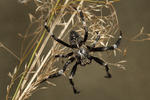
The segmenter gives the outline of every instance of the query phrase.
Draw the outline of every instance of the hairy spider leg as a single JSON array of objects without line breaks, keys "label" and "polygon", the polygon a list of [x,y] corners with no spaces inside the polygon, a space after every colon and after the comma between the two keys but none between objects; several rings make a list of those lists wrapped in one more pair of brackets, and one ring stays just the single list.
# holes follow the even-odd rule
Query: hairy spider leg
[{"label": "hairy spider leg", "polygon": [[64,68],[58,71],[58,72],[54,74],[49,76],[49,78],[52,78],[60,76],[65,72],[69,64],[73,62],[75,59],[74,57],[71,57],[65,64],[63,67]]},{"label": "hairy spider leg", "polygon": [[65,64],[63,67],[63,70],[61,71],[65,72],[69,64],[73,62],[75,59],[74,57],[71,57]]},{"label": "hairy spider leg", "polygon": [[[57,36],[56,38],[54,34],[50,35],[52,36],[54,40],[55,40],[61,44],[67,47],[71,48],[73,47],[69,44],[68,44],[60,39],[57,38]],[[47,27],[47,22],[45,22],[44,26],[48,33],[49,31],[50,33],[50,30],[48,26]]]},{"label": "hairy spider leg", "polygon": [[63,71],[62,69],[58,71],[58,72],[51,75],[47,78],[41,81],[40,83],[42,83],[46,81],[51,78],[51,79],[54,78],[58,77],[62,75],[63,75],[64,72],[69,64],[73,62],[75,59],[73,56],[72,58],[71,58],[67,61],[63,67]]},{"label": "hairy spider leg", "polygon": [[122,37],[122,32],[120,30],[120,35],[117,41],[114,45],[105,47],[98,47],[94,48],[89,46],[86,47],[91,51],[102,51],[113,50],[117,48],[118,48],[118,47],[120,44]]},{"label": "hairy spider leg", "polygon": [[75,86],[73,80],[73,78],[76,72],[77,68],[77,65],[80,64],[76,62],[72,69],[70,73],[69,80],[70,83],[72,87],[73,91],[75,94],[79,94],[81,92],[79,91],[75,88]]},{"label": "hairy spider leg", "polygon": [[86,25],[86,24],[83,13],[84,12],[80,11],[80,17],[82,21],[85,32],[84,39],[82,42],[85,43],[87,41],[88,37],[88,29]]},{"label": "hairy spider leg", "polygon": [[92,56],[90,56],[90,60],[93,60],[103,66],[104,66],[107,74],[105,77],[106,78],[111,78],[111,73],[110,75],[108,64],[107,64],[102,60],[96,57]]},{"label": "hairy spider leg", "polygon": [[69,57],[73,55],[73,52],[71,52],[65,55],[61,54],[55,55],[56,59],[58,57],[66,58]]}]

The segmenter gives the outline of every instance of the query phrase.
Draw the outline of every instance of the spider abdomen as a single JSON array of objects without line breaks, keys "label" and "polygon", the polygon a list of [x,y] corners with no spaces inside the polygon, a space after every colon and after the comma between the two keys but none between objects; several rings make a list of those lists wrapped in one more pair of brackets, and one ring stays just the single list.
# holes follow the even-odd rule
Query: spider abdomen
[{"label": "spider abdomen", "polygon": [[89,52],[87,48],[83,46],[79,48],[78,48],[75,53],[76,58],[79,60],[80,60],[80,64],[81,66],[85,66],[85,65],[90,63],[90,60],[88,58]]}]

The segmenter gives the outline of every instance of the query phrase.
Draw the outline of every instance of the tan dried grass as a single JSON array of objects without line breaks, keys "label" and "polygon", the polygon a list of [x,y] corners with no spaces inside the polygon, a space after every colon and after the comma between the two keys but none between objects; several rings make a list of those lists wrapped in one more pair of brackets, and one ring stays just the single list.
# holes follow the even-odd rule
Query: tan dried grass
[{"label": "tan dried grass", "polygon": [[[11,78],[11,81],[9,86],[8,84],[7,91],[6,100],[9,100],[11,88],[18,78],[18,76],[21,76],[21,77],[16,90],[12,97],[12,100],[24,100],[30,97],[33,93],[33,92],[37,90],[41,81],[45,79],[50,75],[57,72],[58,67],[55,67],[55,62],[60,60],[54,58],[54,55],[60,53],[67,53],[65,52],[70,50],[68,48],[64,48],[55,41],[52,39],[50,39],[50,37],[52,33],[57,34],[53,31],[57,31],[58,34],[59,32],[58,38],[62,39],[66,38],[69,31],[73,29],[79,32],[80,32],[82,36],[84,33],[78,12],[73,9],[75,6],[78,10],[82,10],[84,14],[87,24],[89,28],[90,39],[88,41],[89,44],[92,44],[97,36],[97,32],[101,34],[101,40],[95,45],[97,46],[104,45],[102,46],[107,46],[111,39],[115,37],[115,35],[119,29],[118,19],[117,16],[116,11],[112,3],[119,0],[110,1],[106,0],[107,1],[91,0],[34,0],[35,5],[36,3],[37,9],[34,11],[39,14],[36,18],[31,14],[29,14],[29,16],[31,23],[26,31],[26,33],[23,37],[20,33],[19,36],[23,38],[23,40],[22,44],[25,44],[24,43],[28,37],[34,37],[25,49],[24,52],[21,53],[20,64],[15,68],[13,73],[8,73]],[[48,26],[51,28],[50,33],[46,34],[46,31],[43,26],[44,26],[45,19],[48,19]],[[52,44],[51,48],[49,48],[49,50],[46,55],[43,55],[43,52],[49,42],[48,43],[49,39]],[[38,26],[32,34],[28,34],[30,31],[30,27],[35,24],[39,25]],[[114,65],[119,67],[120,68],[124,69],[124,67],[120,65],[126,61],[121,61]],[[103,15],[104,11],[103,8],[108,9],[108,13],[107,15]],[[22,66],[24,66],[24,71],[19,75],[19,71]],[[18,0],[22,3],[26,3],[32,0]],[[27,62],[25,62],[27,58],[31,59]],[[63,27],[62,29],[58,30],[56,28]],[[50,84],[55,86],[55,84],[48,82]],[[22,52],[24,47],[22,45]],[[94,13],[92,12],[96,12],[96,14]],[[26,63],[25,65],[22,63]],[[32,56],[29,55],[32,54]]]}]

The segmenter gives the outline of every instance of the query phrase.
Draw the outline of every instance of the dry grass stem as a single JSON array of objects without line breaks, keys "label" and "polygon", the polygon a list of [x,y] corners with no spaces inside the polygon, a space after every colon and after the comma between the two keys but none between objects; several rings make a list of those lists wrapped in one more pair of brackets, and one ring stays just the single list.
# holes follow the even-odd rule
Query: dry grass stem
[{"label": "dry grass stem", "polygon": [[144,27],[142,27],[139,33],[132,38],[131,37],[131,41],[140,42],[148,40],[150,40],[150,34],[145,34],[144,31]]},{"label": "dry grass stem", "polygon": [[[63,40],[65,40],[71,30],[74,30],[80,33],[81,37],[82,36],[84,35],[84,31],[82,23],[80,19],[78,11],[82,10],[85,17],[85,21],[86,21],[89,32],[89,39],[87,44],[91,45],[95,42],[97,37],[100,36],[100,40],[94,45],[97,46],[102,46],[112,45],[111,40],[115,38],[116,38],[116,33],[118,32],[119,28],[118,19],[116,11],[112,3],[119,0],[106,1],[92,0],[33,0],[37,7],[35,10],[36,14],[38,13],[37,17],[36,15],[29,14],[29,18],[31,23],[23,36],[20,32],[19,37],[23,38],[21,50],[21,58],[17,58],[20,62],[20,63],[15,69],[13,73],[9,73],[9,77],[11,78],[11,82],[7,89],[7,93],[6,100],[9,100],[10,92],[12,87],[15,82],[16,79],[19,74],[21,75],[20,81],[19,82],[17,88],[12,97],[12,100],[24,100],[29,98],[33,93],[39,89],[46,89],[46,87],[40,88],[39,86],[41,81],[47,78],[48,78],[48,76],[53,74],[57,72],[60,68],[55,64],[62,59],[56,59],[55,60],[54,55],[59,54],[65,54],[71,49],[66,48],[59,44],[49,37],[53,34],[54,34],[59,38]],[[123,65],[121,64],[125,62],[126,61],[121,61],[114,64],[110,63],[110,65],[113,65],[118,67],[122,69],[125,69]],[[48,25],[50,28],[50,33],[47,33],[44,27],[45,20],[47,20]],[[29,39],[27,38],[32,38],[28,45],[27,44],[26,49],[23,44]],[[19,0],[19,2],[23,3],[23,4],[28,2],[32,0]],[[24,72],[19,73],[20,70],[23,65],[24,67]],[[57,86],[54,83],[48,82],[47,83],[53,86]],[[47,44],[51,44],[51,48],[47,48]],[[32,26],[33,26],[36,25],[36,29],[35,27],[31,32]],[[44,50],[48,50],[45,54]],[[76,7],[77,11],[73,8]],[[29,61],[27,59],[28,57]]]},{"label": "dry grass stem", "polygon": [[4,49],[9,53],[13,55],[16,59],[20,61],[20,58],[13,52],[3,44],[0,42],[0,47]]}]

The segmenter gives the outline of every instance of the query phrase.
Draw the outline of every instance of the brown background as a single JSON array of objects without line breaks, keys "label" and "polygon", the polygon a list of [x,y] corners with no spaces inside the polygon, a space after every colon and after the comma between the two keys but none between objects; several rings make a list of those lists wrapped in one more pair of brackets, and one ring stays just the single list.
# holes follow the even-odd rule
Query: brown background
[{"label": "brown background", "polygon": [[[37,91],[29,100],[87,100],[93,100],[91,99],[98,100],[149,100],[150,96],[150,65],[150,41],[141,42],[135,43],[128,42],[124,38],[120,48],[128,47],[128,51],[127,56],[122,58],[128,61],[125,65],[128,70],[126,71],[118,70],[117,68],[113,68],[111,71],[113,78],[109,80],[104,78],[105,73],[98,65],[94,63],[84,68],[81,68],[77,73],[75,80],[76,86],[80,89],[81,93],[80,95],[73,95],[71,88],[67,79],[63,77],[52,81],[58,85],[56,87],[48,86],[50,87],[46,90]],[[28,13],[33,11],[32,5],[23,5],[19,4],[16,0],[0,0],[0,41],[8,47],[19,56],[20,46],[20,39],[17,35],[17,33],[22,33],[27,28],[29,20],[28,17]],[[119,21],[121,30],[124,32],[124,37],[129,38],[137,34],[143,25],[145,28],[144,33],[150,33],[150,0],[122,0],[115,4],[116,9],[118,14]],[[0,48],[0,100],[4,100],[6,93],[6,87],[10,80],[7,75],[9,71],[12,72],[14,67],[17,63],[17,61],[11,54],[7,53],[4,49]]]}]

